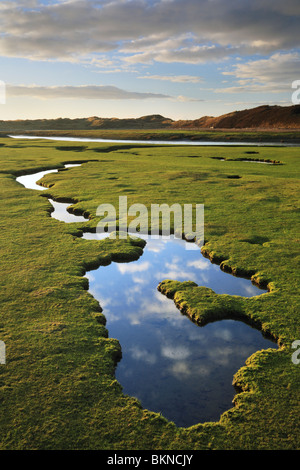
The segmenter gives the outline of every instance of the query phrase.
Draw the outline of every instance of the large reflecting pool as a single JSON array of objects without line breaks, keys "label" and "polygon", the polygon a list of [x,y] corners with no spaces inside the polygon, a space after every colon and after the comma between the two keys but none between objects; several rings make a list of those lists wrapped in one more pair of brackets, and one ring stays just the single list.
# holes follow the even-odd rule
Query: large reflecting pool
[{"label": "large reflecting pool", "polygon": [[[248,297],[264,293],[248,280],[235,277],[222,271],[202,256],[199,249],[191,251],[185,249],[185,240],[174,239],[172,240],[148,240],[143,256],[137,261],[129,263],[115,263],[87,273],[91,293],[98,299],[106,317],[109,336],[119,339],[122,349],[122,358],[116,369],[116,377],[123,387],[124,393],[137,397],[145,408],[162,413],[167,418],[184,427],[205,421],[218,420],[221,413],[230,408],[235,391],[232,385],[233,376],[251,354],[259,350],[275,346],[262,336],[261,332],[239,321],[223,320],[200,327],[193,323],[176,308],[173,301],[167,298],[157,290],[158,283],[164,279],[191,280],[200,285],[212,288],[216,293],[238,295]],[[87,238],[92,238],[93,234],[87,234]]]}]

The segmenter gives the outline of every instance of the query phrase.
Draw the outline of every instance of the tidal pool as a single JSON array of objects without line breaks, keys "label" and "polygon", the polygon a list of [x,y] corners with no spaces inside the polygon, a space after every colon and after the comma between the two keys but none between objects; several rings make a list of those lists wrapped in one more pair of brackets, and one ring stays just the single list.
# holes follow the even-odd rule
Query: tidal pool
[{"label": "tidal pool", "polygon": [[[184,281],[190,280],[212,289],[217,293],[251,297],[265,293],[246,279],[236,277],[222,271],[219,267],[203,257],[199,249],[195,244],[194,249],[186,249],[186,241],[178,238],[157,237],[153,238],[141,235],[147,242],[142,256],[136,261],[125,263],[112,263],[85,274],[89,282],[89,291],[100,303],[107,321],[107,327],[110,337],[118,338],[122,349],[122,358],[116,369],[116,378],[122,386],[124,393],[138,398],[144,408],[157,412],[181,427],[186,427],[202,422],[219,420],[221,414],[231,407],[235,391],[232,385],[232,378],[248,357],[259,350],[278,346],[264,337],[261,332],[240,321],[230,320],[219,321],[200,327],[181,314],[174,304],[173,300],[168,299],[157,290],[158,283],[165,279]],[[71,204],[55,203],[49,199],[55,207],[52,217],[68,222],[71,215],[73,221],[80,221],[78,216],[66,213],[66,207]],[[40,173],[16,178],[27,188],[43,190],[41,186],[34,187],[36,181],[42,177]],[[97,233],[84,233],[83,239],[98,239]]]},{"label": "tidal pool", "polygon": [[[264,338],[261,332],[240,321],[224,320],[208,324],[204,327],[197,326],[179,311],[172,300],[168,299],[157,290],[158,283],[166,278],[182,281],[191,280],[202,286],[210,287],[217,293],[249,297],[263,293],[248,280],[235,277],[222,271],[202,256],[199,249],[190,251],[185,249],[185,241],[180,239],[162,240],[153,240],[149,239],[140,260],[129,263],[116,263],[88,272],[89,289],[93,296],[98,299],[107,320],[107,328],[110,336],[118,339],[122,348],[122,358],[116,369],[116,377],[126,394],[137,397],[145,408],[158,412],[179,426],[187,427],[200,422],[219,420],[221,414],[231,407],[235,391],[232,385],[233,376],[251,354],[259,350],[274,347],[274,343]],[[92,238],[94,234],[87,234],[83,237]]]}]

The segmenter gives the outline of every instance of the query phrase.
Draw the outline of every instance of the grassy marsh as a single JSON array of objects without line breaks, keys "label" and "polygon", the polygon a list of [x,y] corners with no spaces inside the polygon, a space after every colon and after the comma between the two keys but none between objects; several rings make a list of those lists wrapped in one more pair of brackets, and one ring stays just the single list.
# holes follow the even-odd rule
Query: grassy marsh
[{"label": "grassy marsh", "polygon": [[[292,363],[292,342],[300,337],[298,288],[299,272],[297,260],[299,249],[299,148],[193,147],[116,145],[93,143],[75,144],[41,140],[32,141],[3,138],[0,143],[2,212],[1,217],[1,291],[0,339],[6,343],[7,363],[0,366],[0,449],[299,449],[299,410],[300,366]],[[254,282],[268,287],[270,293],[249,299],[217,295],[207,289],[184,283],[163,281],[159,290],[174,299],[180,308],[203,324],[235,313],[256,325],[278,342],[280,348],[259,351],[248,359],[246,365],[235,374],[234,381],[237,391],[233,407],[215,423],[201,423],[188,429],[178,428],[158,414],[143,409],[135,398],[123,395],[121,385],[115,380],[114,371],[121,354],[118,338],[110,338],[105,325],[105,314],[99,304],[87,291],[87,281],[82,277],[89,268],[117,260],[134,260],[143,254],[143,244],[120,240],[88,241],[79,238],[81,227],[94,231],[97,223],[96,210],[99,204],[107,202],[118,206],[119,195],[128,195],[128,205],[135,203],[205,203],[205,241],[202,253],[230,273],[252,278]],[[14,180],[18,175],[78,162],[87,162],[79,168],[46,175],[41,183],[48,188],[40,194],[24,188]],[[65,224],[50,218],[51,207],[46,195],[58,200],[74,201],[73,211],[90,214],[90,220],[79,224]],[[263,165],[241,161],[254,149],[254,159],[278,161],[280,165]]]}]

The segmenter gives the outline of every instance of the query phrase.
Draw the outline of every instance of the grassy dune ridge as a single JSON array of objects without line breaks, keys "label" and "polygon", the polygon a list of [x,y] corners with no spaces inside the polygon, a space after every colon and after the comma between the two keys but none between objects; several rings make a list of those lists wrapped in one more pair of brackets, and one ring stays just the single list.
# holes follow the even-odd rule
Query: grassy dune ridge
[{"label": "grassy dune ridge", "polygon": [[[3,138],[0,142],[1,172],[1,290],[0,339],[6,343],[8,363],[0,366],[0,449],[299,449],[299,407],[300,366],[292,363],[292,342],[300,338],[298,286],[299,154],[298,148],[198,147],[145,146],[90,143],[67,143],[41,140],[31,141]],[[117,206],[119,195],[128,195],[128,205],[138,202],[148,206],[152,203],[205,203],[205,243],[202,252],[224,270],[247,277],[269,289],[269,293],[249,299],[232,296],[221,296],[201,286],[162,279],[158,290],[173,299],[183,312],[202,325],[221,318],[238,317],[257,326],[277,341],[279,348],[256,352],[235,375],[234,382],[237,389],[233,408],[222,415],[218,423],[202,423],[187,429],[178,428],[160,415],[144,409],[135,398],[123,395],[121,385],[115,380],[114,371],[122,352],[117,338],[110,338],[105,325],[105,312],[88,291],[88,282],[83,276],[87,270],[115,261],[134,260],[142,256],[144,243],[121,240],[87,241],[79,238],[82,229],[95,230],[97,224],[96,209],[103,201]],[[15,181],[16,176],[40,170],[60,167],[69,162],[86,162],[81,167],[46,175],[41,183],[49,189],[41,192],[26,189]],[[65,224],[50,217],[51,207],[45,196],[73,202],[72,211],[91,215],[87,223]],[[244,157],[281,162],[273,165],[241,161]]]}]

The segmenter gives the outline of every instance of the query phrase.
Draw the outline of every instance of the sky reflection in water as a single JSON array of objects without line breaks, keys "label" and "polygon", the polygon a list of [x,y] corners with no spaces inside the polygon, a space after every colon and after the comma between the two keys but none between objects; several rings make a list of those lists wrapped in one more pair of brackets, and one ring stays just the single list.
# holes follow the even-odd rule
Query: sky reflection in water
[{"label": "sky reflection in water", "polygon": [[[198,284],[212,288],[217,293],[224,293],[249,297],[263,293],[248,280],[235,277],[222,271],[201,255],[199,248],[191,251],[185,249],[185,241],[180,239],[160,240],[148,240],[143,256],[137,261],[129,263],[115,263],[87,273],[92,295],[99,300],[106,318],[109,336],[119,339],[122,349],[122,359],[116,368],[116,377],[123,387],[124,393],[137,397],[145,408],[159,412],[180,426],[186,427],[200,422],[218,420],[221,413],[232,407],[232,400],[235,393],[232,383],[233,376],[251,354],[259,350],[275,346],[264,338],[260,332],[241,322],[230,320],[223,320],[200,327],[194,324],[177,309],[172,301],[157,291],[157,284],[164,279],[172,279],[181,281],[192,280]],[[84,239],[96,238],[96,234],[85,234]]]}]

